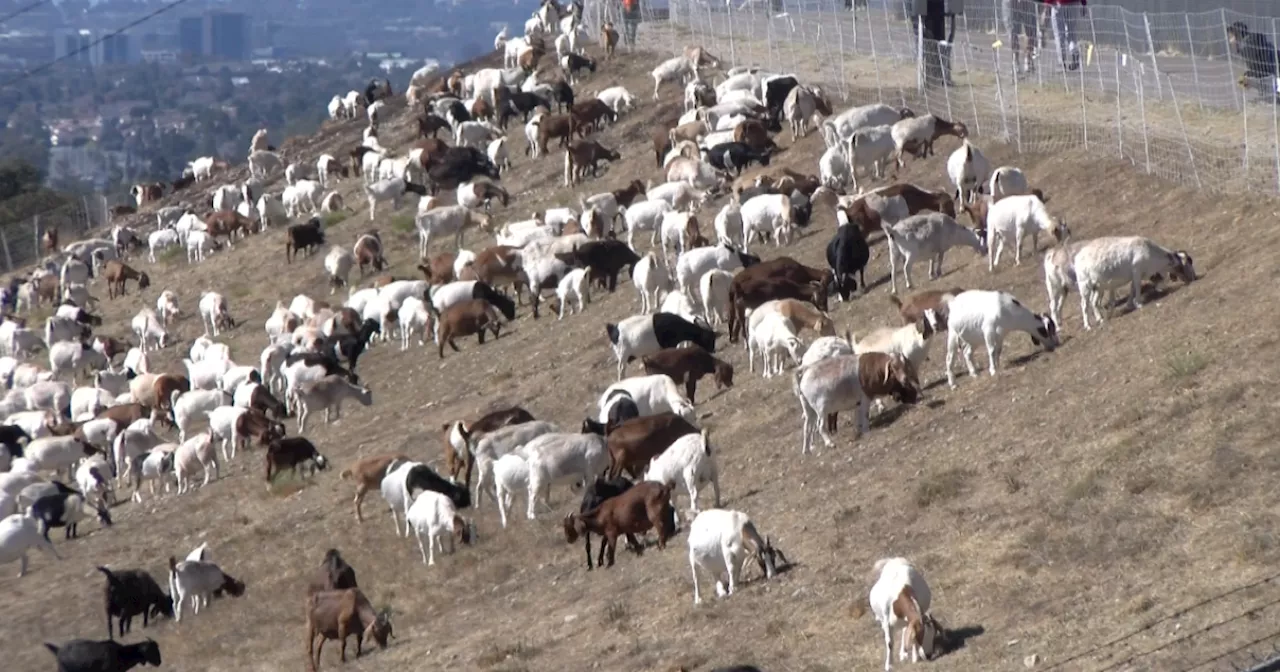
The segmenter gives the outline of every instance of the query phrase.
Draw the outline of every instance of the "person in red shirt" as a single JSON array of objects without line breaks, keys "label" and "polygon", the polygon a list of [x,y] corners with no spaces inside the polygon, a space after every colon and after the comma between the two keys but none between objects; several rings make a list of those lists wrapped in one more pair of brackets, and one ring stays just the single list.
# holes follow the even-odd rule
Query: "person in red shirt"
[{"label": "person in red shirt", "polygon": [[1062,61],[1065,68],[1073,71],[1079,69],[1080,55],[1076,31],[1077,18],[1087,16],[1087,0],[1039,0],[1050,8],[1055,24],[1055,32],[1060,48]]},{"label": "person in red shirt", "polygon": [[639,22],[641,21],[640,0],[622,0],[624,33],[623,34],[624,42],[629,46],[634,47],[636,43],[636,34]]}]

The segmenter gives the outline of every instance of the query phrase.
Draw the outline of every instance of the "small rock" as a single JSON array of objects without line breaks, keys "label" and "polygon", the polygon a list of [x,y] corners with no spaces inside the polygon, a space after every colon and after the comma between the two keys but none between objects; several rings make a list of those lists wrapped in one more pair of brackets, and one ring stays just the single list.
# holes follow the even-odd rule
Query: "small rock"
[{"label": "small rock", "polygon": [[1007,647],[1011,647],[1019,643],[1021,639],[1015,639],[1008,641],[1006,644]]},{"label": "small rock", "polygon": [[577,620],[578,616],[577,614],[569,614],[564,617],[564,623],[571,623]]},{"label": "small rock", "polygon": [[1035,666],[1040,661],[1038,654],[1033,654],[1024,658],[1023,663],[1025,667],[1029,669]]}]

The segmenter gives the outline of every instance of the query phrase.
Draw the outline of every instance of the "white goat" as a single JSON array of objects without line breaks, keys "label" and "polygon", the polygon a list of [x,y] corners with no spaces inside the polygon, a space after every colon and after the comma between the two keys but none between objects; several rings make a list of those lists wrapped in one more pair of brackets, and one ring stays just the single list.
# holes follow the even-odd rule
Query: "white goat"
[{"label": "white goat", "polygon": [[1126,308],[1132,311],[1142,306],[1141,280],[1165,273],[1186,283],[1194,281],[1197,277],[1191,256],[1183,250],[1171,251],[1144,236],[1099,237],[1082,244],[1073,261],[1079,290],[1085,330],[1091,329],[1086,308],[1092,307],[1096,320],[1100,323],[1104,320],[1098,306],[1103,291],[1108,294],[1110,305],[1114,307],[1116,290],[1127,282],[1131,286]]},{"label": "white goat", "polygon": [[[449,553],[455,553],[454,539],[456,535],[461,536],[464,543],[470,543],[471,527],[457,512],[455,505],[448,497],[434,491],[426,490],[419,494],[407,511],[406,516],[407,523],[412,527],[426,565],[434,565],[434,552],[437,544],[444,553],[442,538],[448,536],[450,540]],[[424,548],[423,539],[425,533],[430,549]]]},{"label": "white goat", "polygon": [[725,597],[733,594],[740,574],[748,560],[755,559],[764,569],[766,579],[772,579],[776,574],[775,556],[777,552],[768,539],[762,539],[749,517],[741,511],[716,508],[702,511],[693,519],[688,532],[689,559],[694,586],[694,604],[701,604],[698,575],[699,568],[709,573],[715,582],[716,596]]},{"label": "white goat", "polygon": [[[673,487],[680,483],[684,484],[690,500],[690,511],[696,516],[699,511],[697,501],[698,485],[709,482],[713,485],[714,507],[719,508],[721,504],[718,468],[708,437],[708,430],[704,427],[699,434],[687,434],[677,439],[651,462],[644,476],[645,481],[659,482]],[[679,519],[678,509],[672,502],[677,523]],[[671,500],[675,500],[675,492],[673,488]]]},{"label": "white goat", "polygon": [[990,163],[983,153],[966,138],[961,147],[952,152],[948,158],[947,165],[948,176],[956,190],[954,199],[960,203],[969,204],[981,192],[990,174]]},{"label": "white goat", "polygon": [[899,661],[905,661],[909,652],[913,664],[923,658],[927,660],[934,651],[941,629],[929,612],[931,604],[931,591],[922,573],[905,558],[896,557],[877,560],[872,571],[878,576],[869,593],[869,601],[873,614],[882,627],[886,651],[885,658],[885,671],[891,670],[892,636],[892,626],[903,625],[900,637]]},{"label": "white goat", "polygon": [[785,350],[796,364],[800,362],[802,343],[787,320],[779,314],[773,313],[764,316],[758,323],[750,325],[747,342],[750,371],[754,372],[754,363],[756,354],[760,354],[763,364],[763,375],[766,379],[783,372],[783,364],[781,351]]},{"label": "white goat", "polygon": [[888,239],[889,259],[891,274],[891,292],[896,293],[897,258],[902,257],[902,267],[907,289],[912,287],[909,270],[916,257],[927,256],[930,266],[929,277],[934,280],[942,275],[942,264],[945,253],[953,247],[964,245],[971,247],[980,254],[986,254],[986,244],[977,231],[959,224],[954,218],[941,213],[926,211],[903,219],[897,223],[883,227]]},{"label": "white goat", "polygon": [[1043,202],[1036,195],[1016,195],[1004,197],[990,206],[986,217],[987,235],[986,243],[989,271],[993,273],[1007,241],[1012,238],[1015,249],[1015,265],[1021,265],[1022,246],[1027,234],[1031,234],[1033,253],[1038,251],[1038,238],[1042,232],[1051,234],[1057,242],[1061,243],[1069,238],[1070,232],[1064,220],[1057,220],[1049,214]]},{"label": "white goat", "polygon": [[948,307],[948,335],[946,364],[948,383],[953,390],[956,386],[952,366],[956,351],[961,349],[970,376],[975,377],[977,373],[972,357],[973,349],[980,341],[985,345],[989,360],[988,371],[991,376],[996,375],[1004,339],[1012,331],[1025,331],[1037,345],[1052,353],[1059,343],[1057,326],[1049,316],[1034,313],[1009,293],[985,290],[969,290],[954,296]]},{"label": "white goat", "polygon": [[696,419],[696,410],[679,386],[666,374],[654,374],[627,378],[608,386],[599,399],[599,422],[606,423],[610,399],[621,391],[625,392],[633,399],[641,417],[667,412],[673,412],[692,422]]}]

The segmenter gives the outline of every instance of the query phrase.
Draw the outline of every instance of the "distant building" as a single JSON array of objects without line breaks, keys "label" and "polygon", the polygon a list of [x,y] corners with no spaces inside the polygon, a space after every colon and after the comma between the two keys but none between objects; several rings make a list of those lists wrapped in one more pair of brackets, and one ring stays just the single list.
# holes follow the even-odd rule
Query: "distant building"
[{"label": "distant building", "polygon": [[222,12],[212,12],[206,15],[206,35],[208,36],[206,54],[220,60],[244,61],[250,58],[251,52],[250,16],[242,13]]},{"label": "distant building", "polygon": [[126,64],[136,62],[140,56],[137,42],[128,33],[114,34],[103,31],[94,31],[86,29],[57,31],[54,38],[55,58],[60,58],[93,66]]},{"label": "distant building", "polygon": [[194,56],[201,56],[205,53],[204,42],[204,17],[187,17],[179,20],[178,36],[179,40],[179,48],[181,53]]},{"label": "distant building", "polygon": [[251,18],[245,13],[212,11],[200,16],[179,19],[178,32],[179,50],[184,55],[202,57],[220,61],[248,61],[252,54]]}]

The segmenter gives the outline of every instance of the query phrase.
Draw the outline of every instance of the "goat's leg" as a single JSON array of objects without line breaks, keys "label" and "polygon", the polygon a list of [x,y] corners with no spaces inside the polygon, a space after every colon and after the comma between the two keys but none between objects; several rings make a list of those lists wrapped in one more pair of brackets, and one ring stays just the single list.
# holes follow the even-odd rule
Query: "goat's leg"
[{"label": "goat's leg", "polygon": [[997,371],[999,359],[1002,349],[1002,339],[998,336],[993,335],[987,338],[987,349],[989,360],[989,364],[988,368],[990,376],[995,376]]},{"label": "goat's leg", "polygon": [[[424,564],[428,564],[428,558],[427,551],[424,547],[421,532],[415,528],[414,533],[418,543],[423,560]],[[398,535],[398,529],[397,532]]]},{"label": "goat's leg", "polygon": [[616,535],[606,532],[606,541],[608,560],[607,566],[611,567],[615,565],[616,545],[617,539]]},{"label": "goat's leg", "polygon": [[882,625],[886,653],[885,654],[885,664],[884,669],[887,671],[891,670],[892,648],[892,634],[890,626],[887,620],[880,625]]},{"label": "goat's leg", "polygon": [[694,601],[695,605],[701,604],[702,601],[700,596],[699,587],[699,581],[696,557],[694,553],[690,551],[689,559],[691,571],[694,590]]}]

